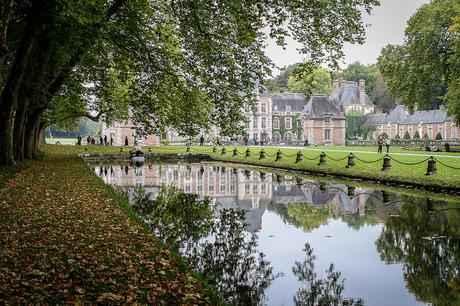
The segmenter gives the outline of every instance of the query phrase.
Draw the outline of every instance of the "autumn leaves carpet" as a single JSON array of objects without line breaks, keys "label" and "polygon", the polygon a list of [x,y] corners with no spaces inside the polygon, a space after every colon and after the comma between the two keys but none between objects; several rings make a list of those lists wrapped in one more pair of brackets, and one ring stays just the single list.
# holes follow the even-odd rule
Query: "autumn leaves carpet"
[{"label": "autumn leaves carpet", "polygon": [[0,304],[61,304],[71,302],[86,304],[90,303],[170,305],[181,304],[212,304],[208,292],[201,282],[189,272],[175,255],[159,245],[153,236],[147,233],[139,221],[129,215],[129,210],[123,209],[123,199],[102,183],[77,156],[49,153],[40,161],[28,162],[26,167],[0,187]]}]

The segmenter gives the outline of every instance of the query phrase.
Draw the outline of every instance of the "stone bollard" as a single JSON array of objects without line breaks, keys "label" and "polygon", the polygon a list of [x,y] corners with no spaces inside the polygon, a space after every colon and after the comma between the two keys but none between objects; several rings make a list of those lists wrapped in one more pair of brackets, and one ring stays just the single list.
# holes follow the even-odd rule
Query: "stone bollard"
[{"label": "stone bollard", "polygon": [[245,155],[246,159],[247,158],[251,156],[251,152],[249,148],[247,148]]},{"label": "stone bollard", "polygon": [[297,163],[301,162],[303,158],[303,153],[302,155],[301,151],[298,151],[296,155],[296,159],[295,163]]},{"label": "stone bollard", "polygon": [[296,178],[296,184],[299,188],[300,187],[303,185],[303,179],[301,178]]},{"label": "stone bollard", "polygon": [[233,154],[232,155],[233,157],[238,155],[238,151],[236,147],[233,149]]},{"label": "stone bollard", "polygon": [[259,172],[259,174],[261,181],[264,181],[266,177],[266,173],[262,172]]},{"label": "stone bollard", "polygon": [[352,186],[347,186],[347,194],[350,198],[351,200],[355,195],[356,194],[355,191],[356,187]]},{"label": "stone bollard", "polygon": [[281,160],[282,158],[283,153],[279,150],[278,150],[276,154],[276,158],[275,161]]},{"label": "stone bollard", "polygon": [[383,159],[383,166],[381,170],[382,171],[386,171],[390,169],[391,167],[391,157],[390,159],[389,155],[385,155],[385,157]]},{"label": "stone bollard", "polygon": [[225,155],[226,153],[226,149],[224,146],[221,151],[221,155]]},{"label": "stone bollard", "polygon": [[348,162],[346,168],[350,168],[354,166],[355,164],[355,155],[354,157],[353,153],[350,153],[348,156]]},{"label": "stone bollard", "polygon": [[428,160],[427,168],[427,172],[424,174],[428,176],[429,175],[435,174],[437,170],[436,164],[436,160],[432,157]]},{"label": "stone bollard", "polygon": [[187,146],[186,151],[187,153],[190,152],[190,148],[191,147]]},{"label": "stone bollard", "polygon": [[212,150],[213,153],[216,153],[217,152],[217,148],[215,145]]},{"label": "stone bollard", "polygon": [[150,146],[148,149],[148,152],[152,152],[152,148]]},{"label": "stone bollard", "polygon": [[327,162],[326,158],[327,156],[323,151],[320,155],[320,159],[317,165],[321,165],[326,163]]},{"label": "stone bollard", "polygon": [[265,153],[264,149],[261,149],[261,150],[259,154],[259,159],[264,159],[266,157],[266,153]]},{"label": "stone bollard", "polygon": [[86,151],[88,151],[88,147],[86,145],[85,150]]},{"label": "stone bollard", "polygon": [[277,174],[275,179],[276,179],[277,184],[281,184],[283,182],[284,178],[284,176]]},{"label": "stone bollard", "polygon": [[244,170],[245,177],[248,179],[250,179],[251,172],[248,170]]},{"label": "stone bollard", "polygon": [[384,190],[382,190],[382,200],[384,204],[390,203],[391,201],[391,197],[390,193]]}]

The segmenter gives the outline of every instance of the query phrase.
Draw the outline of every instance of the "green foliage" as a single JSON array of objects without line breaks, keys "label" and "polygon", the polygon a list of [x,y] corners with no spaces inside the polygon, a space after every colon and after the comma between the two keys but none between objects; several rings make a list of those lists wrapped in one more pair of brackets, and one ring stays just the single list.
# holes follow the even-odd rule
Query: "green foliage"
[{"label": "green foliage", "polygon": [[430,140],[429,135],[428,137],[427,133],[424,133],[422,137],[422,140],[426,141]]},{"label": "green foliage", "polygon": [[284,67],[281,69],[280,74],[276,76],[274,80],[278,88],[282,91],[283,91],[288,88],[288,81],[289,79],[299,67],[300,65],[299,63],[295,63]]},{"label": "green foliage", "polygon": [[375,83],[374,87],[370,95],[371,100],[372,100],[376,107],[380,108],[383,112],[388,113],[396,106],[396,99],[389,93],[387,85],[381,73],[377,72]]},{"label": "green foliage", "polygon": [[398,134],[397,133],[394,137],[394,139],[398,139],[399,140],[400,139],[400,135]]},{"label": "green foliage", "polygon": [[415,14],[410,18],[405,33],[405,43],[401,45],[388,45],[382,51],[378,61],[378,66],[385,78],[389,91],[411,110],[415,108],[422,109],[436,109],[441,104],[447,103],[448,111],[454,116],[456,120],[460,119],[460,101],[458,93],[459,63],[458,59],[460,55],[459,44],[458,28],[454,26],[455,18],[459,13],[454,6],[455,1],[443,0],[436,0],[421,6]]},{"label": "green foliage", "polygon": [[328,95],[332,93],[331,74],[325,69],[320,67],[316,68],[312,73],[299,72],[301,73],[289,76],[287,88],[291,92],[303,93],[307,99],[313,94],[328,94]]},{"label": "green foliage", "polygon": [[362,126],[364,122],[364,116],[362,113],[358,112],[349,112],[346,116],[346,139],[352,140],[354,136],[361,135],[364,133]]},{"label": "green foliage", "polygon": [[406,140],[410,140],[411,138],[411,137],[408,131],[405,132],[407,133],[405,133],[403,138]]},{"label": "green foliage", "polygon": [[438,132],[435,137],[435,140],[442,140],[442,136],[440,132]]},{"label": "green foliage", "polygon": [[420,135],[418,130],[417,130],[414,135],[413,138],[415,140],[420,139]]},{"label": "green foliage", "polygon": [[340,78],[349,81],[353,81],[358,82],[362,79],[366,81],[366,92],[369,96],[373,92],[375,85],[377,75],[378,71],[376,64],[365,65],[358,62],[355,62],[348,65],[345,69],[340,72]]},{"label": "green foliage", "polygon": [[309,232],[314,229],[322,225],[327,224],[329,219],[332,216],[331,211],[331,207],[327,206],[323,208],[315,208],[306,203],[291,203],[288,208],[288,216],[298,221],[299,226],[303,228],[305,231]]}]

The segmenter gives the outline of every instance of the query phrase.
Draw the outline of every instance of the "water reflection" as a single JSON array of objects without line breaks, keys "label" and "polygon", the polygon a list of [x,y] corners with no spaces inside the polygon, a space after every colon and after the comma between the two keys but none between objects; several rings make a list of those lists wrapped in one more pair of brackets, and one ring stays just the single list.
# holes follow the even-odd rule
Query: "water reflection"
[{"label": "water reflection", "polygon": [[352,305],[364,305],[363,299],[345,298],[342,297],[343,291],[345,287],[343,279],[340,279],[341,273],[335,270],[334,264],[330,264],[330,265],[326,272],[326,277],[323,279],[319,278],[315,269],[315,262],[316,258],[310,245],[306,243],[304,250],[306,256],[303,262],[296,262],[292,269],[293,273],[301,283],[301,284],[294,297],[294,303],[298,306],[326,306],[335,305],[339,306]]},{"label": "water reflection", "polygon": [[459,305],[460,299],[460,207],[454,204],[440,205],[433,201],[428,199],[425,206],[410,202],[397,206],[397,214],[387,220],[386,225],[376,243],[378,251],[382,259],[387,263],[402,263],[404,268],[404,277],[410,291],[414,293],[419,300],[436,305]]},{"label": "water reflection", "polygon": [[231,209],[222,209],[218,219],[214,219],[214,210],[209,197],[201,200],[194,194],[187,194],[176,188],[164,188],[159,192],[158,196],[154,201],[139,189],[133,206],[135,210],[151,228],[160,239],[179,250],[192,266],[209,279],[211,283],[217,288],[227,302],[233,305],[260,305],[264,300],[264,292],[274,279],[273,270],[268,261],[264,259],[264,254],[257,252],[257,234],[248,235],[246,231],[245,216],[246,211]]},{"label": "water reflection", "polygon": [[[412,196],[410,190],[403,193],[389,192],[376,184],[376,189],[353,186],[342,183],[323,182],[313,178],[298,177],[277,173],[225,167],[216,164],[132,165],[128,164],[93,163],[93,169],[105,182],[121,189],[134,201],[140,187],[144,189],[148,200],[160,197],[163,186],[172,186],[184,191],[187,196],[173,202],[165,201],[154,210],[142,205],[137,208],[160,237],[177,248],[202,271],[206,271],[232,304],[263,304],[265,299],[277,300],[276,295],[286,295],[288,300],[282,298],[278,304],[292,304],[306,305],[312,279],[301,279],[303,268],[309,265],[309,252],[305,250],[301,259],[298,255],[306,240],[322,253],[317,261],[320,271],[328,271],[322,281],[331,280],[327,275],[336,275],[336,270],[328,270],[321,258],[327,257],[327,263],[334,262],[347,280],[347,288],[343,289],[344,296],[359,296],[369,305],[388,305],[385,295],[395,305],[419,305],[423,302],[438,305],[455,305],[460,299],[460,241],[460,215],[458,203],[436,201]],[[263,250],[272,263],[273,269],[257,249]],[[272,280],[276,272],[284,272],[284,277]],[[384,291],[391,286],[394,296]],[[295,270],[290,269],[295,263],[299,263]],[[351,301],[344,299],[341,306]],[[330,283],[338,286],[343,283]]]}]

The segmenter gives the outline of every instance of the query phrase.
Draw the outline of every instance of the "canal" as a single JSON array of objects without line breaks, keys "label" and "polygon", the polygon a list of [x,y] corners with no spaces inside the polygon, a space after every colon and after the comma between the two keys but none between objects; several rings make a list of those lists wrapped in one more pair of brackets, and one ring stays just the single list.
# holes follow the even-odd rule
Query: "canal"
[{"label": "canal", "polygon": [[208,278],[218,288],[229,303],[240,305],[432,305],[459,305],[460,299],[460,199],[411,189],[396,189],[376,184],[367,184],[258,168],[216,163],[168,164],[164,163],[148,163],[137,165],[120,161],[87,161],[94,172],[106,182],[127,195],[139,215],[159,238],[182,253],[192,266]]}]

